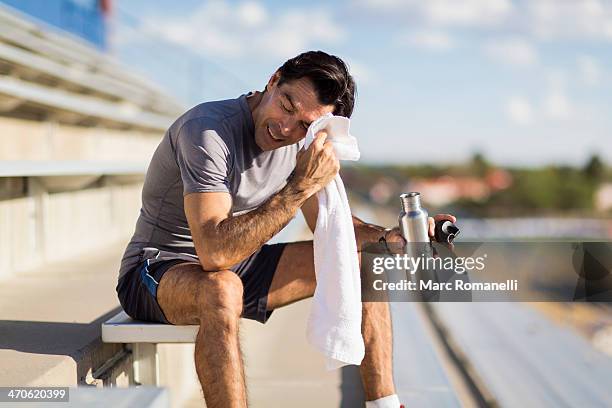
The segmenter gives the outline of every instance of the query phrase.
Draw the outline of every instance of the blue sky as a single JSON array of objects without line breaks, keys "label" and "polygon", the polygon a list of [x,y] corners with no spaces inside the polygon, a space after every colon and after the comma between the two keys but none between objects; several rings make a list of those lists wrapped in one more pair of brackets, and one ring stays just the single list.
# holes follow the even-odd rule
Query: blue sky
[{"label": "blue sky", "polygon": [[308,49],[321,49],[346,59],[357,81],[359,95],[352,121],[352,133],[359,138],[363,161],[379,163],[438,163],[463,161],[478,150],[497,163],[515,165],[539,165],[551,163],[581,164],[594,152],[612,164],[612,46],[612,1],[580,0],[440,0],[270,1],[116,0],[113,53],[157,81],[190,105],[206,100],[231,98],[250,90],[262,89],[270,75],[288,58]]}]

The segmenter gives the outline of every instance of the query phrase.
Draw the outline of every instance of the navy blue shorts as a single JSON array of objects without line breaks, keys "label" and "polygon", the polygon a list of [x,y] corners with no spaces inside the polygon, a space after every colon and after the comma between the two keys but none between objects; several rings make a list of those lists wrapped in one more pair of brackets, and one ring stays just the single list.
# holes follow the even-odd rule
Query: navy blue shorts
[{"label": "navy blue shorts", "polygon": [[[119,300],[125,312],[134,319],[138,320],[171,324],[166,318],[157,301],[157,288],[167,270],[176,264],[188,262],[183,259],[165,260],[151,264],[148,259],[126,273],[119,280],[116,289]],[[268,294],[275,271],[286,243],[265,245],[256,252],[241,262],[229,268],[241,278],[243,285],[243,308],[242,317],[265,323],[273,311],[266,308]]]}]

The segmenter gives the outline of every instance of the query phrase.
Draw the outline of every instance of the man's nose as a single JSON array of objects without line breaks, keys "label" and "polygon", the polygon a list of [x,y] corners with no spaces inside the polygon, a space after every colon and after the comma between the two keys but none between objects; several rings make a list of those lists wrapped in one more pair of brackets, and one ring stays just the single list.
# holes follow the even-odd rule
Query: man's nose
[{"label": "man's nose", "polygon": [[292,136],[295,131],[297,123],[296,119],[291,118],[287,118],[280,123],[280,130],[283,137],[287,138],[291,136]]}]

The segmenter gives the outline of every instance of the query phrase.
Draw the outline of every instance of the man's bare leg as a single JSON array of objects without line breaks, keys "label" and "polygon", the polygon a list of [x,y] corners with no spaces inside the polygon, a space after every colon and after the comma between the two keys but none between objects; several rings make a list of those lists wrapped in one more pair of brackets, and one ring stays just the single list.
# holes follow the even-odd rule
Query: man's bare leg
[{"label": "man's bare leg", "polygon": [[[392,335],[391,322],[388,303],[384,302],[364,302],[362,308],[363,313],[362,324],[362,330],[365,346],[365,357],[360,367],[360,372],[365,393],[367,400],[374,400],[395,393],[392,368]],[[267,307],[270,310],[284,306],[305,298],[313,296],[316,285],[312,241],[287,244],[280,259],[269,291]]]},{"label": "man's bare leg", "polygon": [[242,310],[242,281],[233,271],[204,272],[198,263],[186,263],[174,266],[165,273],[159,284],[157,295],[159,304],[166,317],[171,323],[180,325],[195,324],[200,325],[195,344],[195,366],[208,408],[247,407],[247,402],[243,363],[239,343],[239,320]]},{"label": "man's bare leg", "polygon": [[362,302],[362,330],[365,346],[365,356],[360,366],[360,372],[364,388],[365,396],[368,401],[375,400],[395,393],[395,389],[393,381],[392,350],[392,331],[389,307],[388,302]]}]

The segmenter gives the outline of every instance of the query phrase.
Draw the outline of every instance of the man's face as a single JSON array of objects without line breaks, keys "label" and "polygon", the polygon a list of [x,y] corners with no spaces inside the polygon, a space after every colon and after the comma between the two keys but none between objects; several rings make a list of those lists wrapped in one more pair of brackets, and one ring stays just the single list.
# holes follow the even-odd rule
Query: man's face
[{"label": "man's face", "polygon": [[264,93],[260,102],[253,112],[253,116],[255,127],[255,142],[262,150],[267,151],[293,144],[303,139],[310,124],[319,117],[334,110],[334,106],[320,104],[315,90],[310,80],[305,77],[278,85],[279,74],[273,76],[268,84],[268,90]]}]

